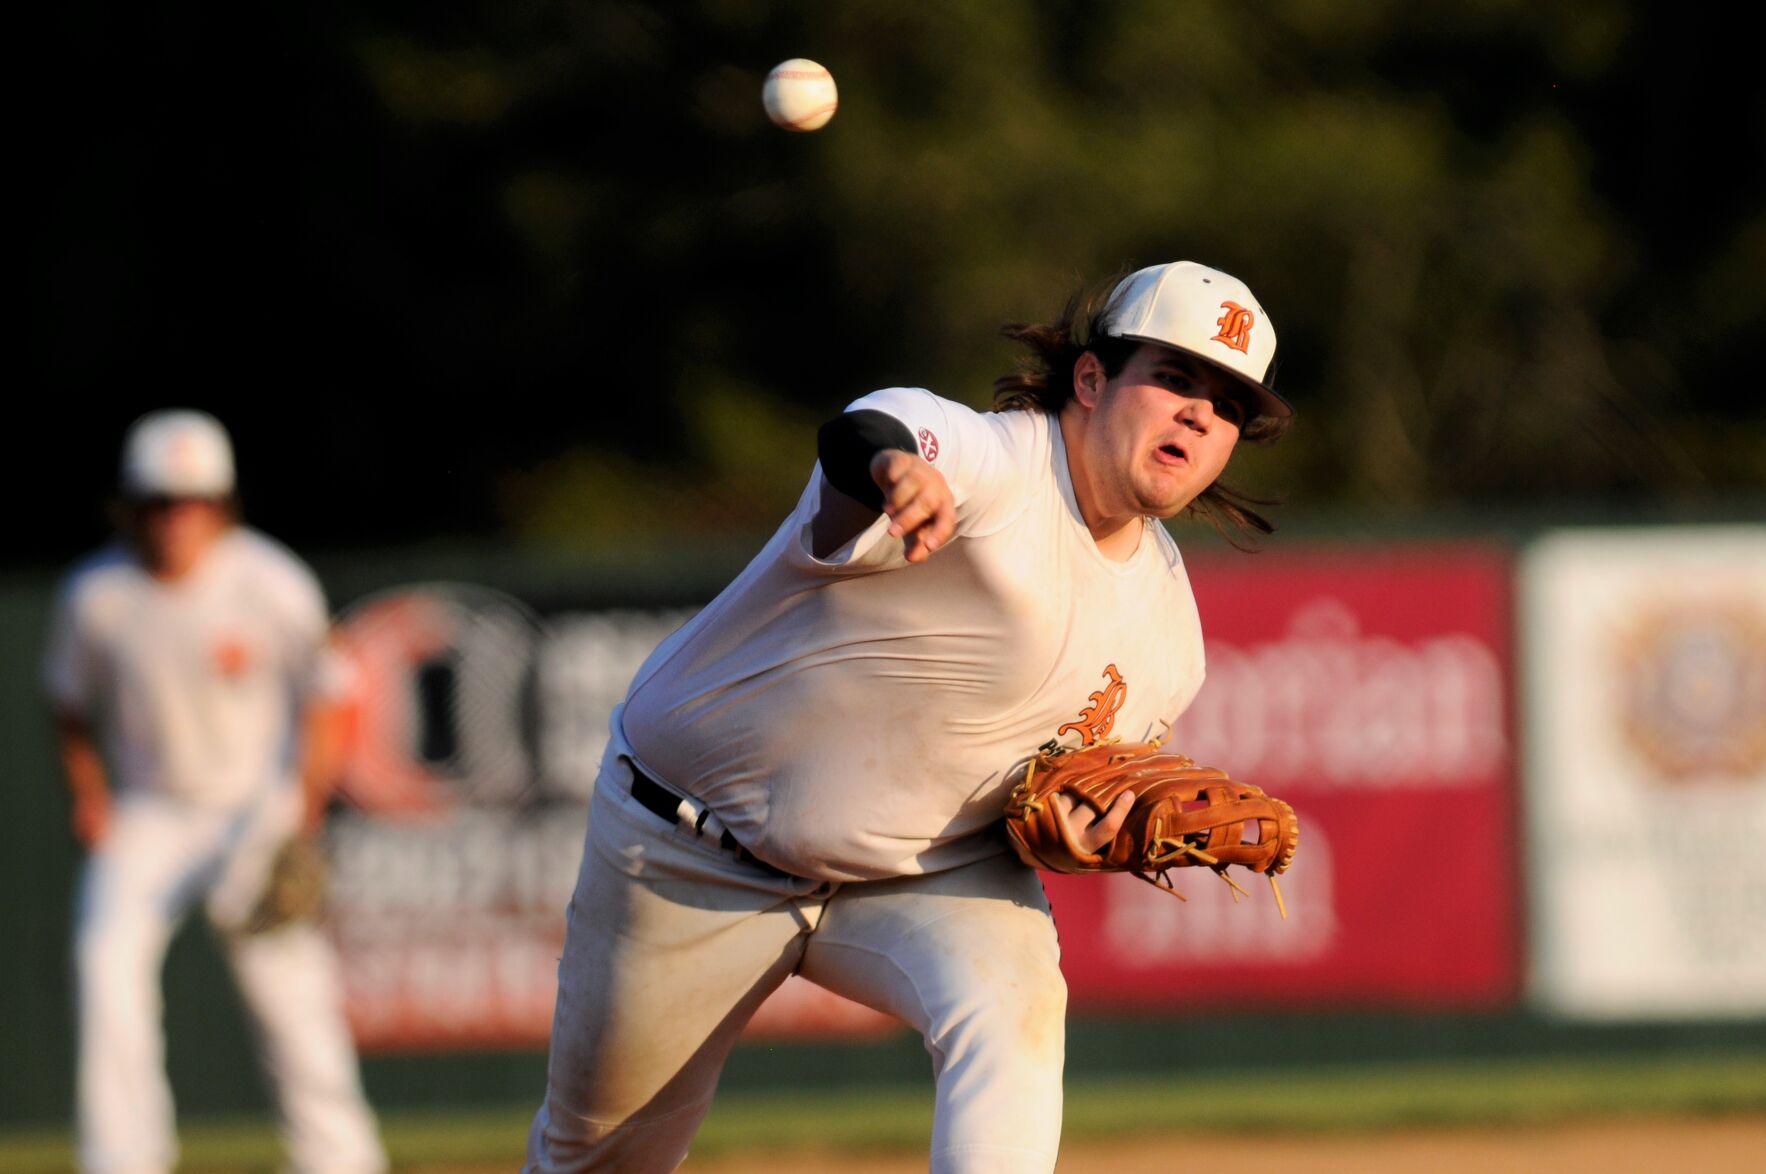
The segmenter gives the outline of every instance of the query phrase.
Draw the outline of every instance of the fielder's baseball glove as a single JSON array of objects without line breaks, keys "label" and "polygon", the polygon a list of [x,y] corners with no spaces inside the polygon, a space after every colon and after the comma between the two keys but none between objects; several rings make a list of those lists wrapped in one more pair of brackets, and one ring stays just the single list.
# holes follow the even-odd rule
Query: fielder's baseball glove
[{"label": "fielder's baseball glove", "polygon": [[273,861],[264,890],[244,924],[244,932],[252,934],[266,933],[294,922],[314,919],[323,906],[328,886],[328,869],[321,847],[310,837],[302,836],[287,841],[278,851]]},{"label": "fielder's baseball glove", "polygon": [[[1287,913],[1274,877],[1292,863],[1300,830],[1291,806],[1250,785],[1235,782],[1219,769],[1197,766],[1190,758],[1162,751],[1156,742],[1131,745],[1107,743],[1079,749],[1043,747],[1007,800],[1005,828],[1019,858],[1032,867],[1063,873],[1127,871],[1181,899],[1167,873],[1174,868],[1200,865],[1210,868],[1233,888],[1235,899],[1244,892],[1225,872],[1233,864],[1268,876],[1283,918]],[[1124,827],[1099,854],[1084,853],[1068,820],[1053,799],[1061,793],[1070,796],[1075,810],[1082,804],[1102,815],[1125,790],[1137,796]]]}]

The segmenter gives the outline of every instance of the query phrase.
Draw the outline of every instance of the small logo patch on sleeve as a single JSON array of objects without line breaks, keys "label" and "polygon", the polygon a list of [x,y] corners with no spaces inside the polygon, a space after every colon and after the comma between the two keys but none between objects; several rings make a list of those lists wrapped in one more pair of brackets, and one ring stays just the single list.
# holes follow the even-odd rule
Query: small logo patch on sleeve
[{"label": "small logo patch on sleeve", "polygon": [[940,449],[938,440],[935,434],[928,428],[921,428],[918,432],[918,438],[919,446],[923,456],[929,463],[935,461]]}]

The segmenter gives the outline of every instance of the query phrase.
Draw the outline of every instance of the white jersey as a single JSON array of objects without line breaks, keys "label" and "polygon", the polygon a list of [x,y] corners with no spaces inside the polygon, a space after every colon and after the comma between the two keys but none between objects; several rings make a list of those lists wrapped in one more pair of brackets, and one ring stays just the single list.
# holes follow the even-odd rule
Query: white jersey
[{"label": "white jersey", "polygon": [[46,687],[53,705],[88,719],[100,740],[119,793],[146,791],[211,805],[242,803],[292,779],[301,705],[320,685],[328,620],[325,598],[312,572],[287,549],[256,531],[236,526],[221,536],[190,575],[174,582],[157,581],[122,544],[106,547],[72,570],[61,587],[45,662]]},{"label": "white jersey", "polygon": [[823,489],[819,467],[792,515],[745,571],[705,609],[660,645],[635,676],[619,720],[640,765],[665,785],[703,801],[754,855],[798,876],[844,881],[930,873],[969,864],[1004,850],[994,834],[1013,770],[1051,738],[1070,745],[1156,736],[1186,708],[1203,683],[1203,646],[1195,602],[1176,546],[1160,524],[1148,522],[1135,554],[1119,563],[1100,554],[1075,501],[1058,419],[1039,412],[979,413],[920,389],[896,388],[869,394],[850,407],[885,411],[904,422],[956,496],[957,536],[925,563],[908,564],[884,517],[826,559],[814,556],[809,530]]}]

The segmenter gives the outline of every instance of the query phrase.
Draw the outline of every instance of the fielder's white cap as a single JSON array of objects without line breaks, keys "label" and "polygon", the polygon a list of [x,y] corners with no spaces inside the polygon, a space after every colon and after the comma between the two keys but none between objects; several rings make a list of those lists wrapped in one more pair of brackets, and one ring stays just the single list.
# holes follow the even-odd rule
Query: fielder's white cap
[{"label": "fielder's white cap", "polygon": [[1293,408],[1272,390],[1267,380],[1276,348],[1276,335],[1267,315],[1244,283],[1225,273],[1194,262],[1182,261],[1143,268],[1124,279],[1112,293],[1104,315],[1103,334],[1157,343],[1193,354],[1232,375],[1253,394],[1261,415],[1291,417]]},{"label": "fielder's white cap", "polygon": [[151,412],[132,424],[124,441],[120,475],[120,488],[126,496],[221,497],[234,491],[235,473],[232,446],[226,430],[213,416],[194,410],[177,409]]}]

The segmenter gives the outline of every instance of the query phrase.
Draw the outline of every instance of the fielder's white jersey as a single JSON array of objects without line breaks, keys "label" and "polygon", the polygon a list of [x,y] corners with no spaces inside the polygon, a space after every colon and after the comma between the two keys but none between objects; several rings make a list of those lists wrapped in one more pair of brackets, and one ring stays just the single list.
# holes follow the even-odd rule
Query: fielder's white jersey
[{"label": "fielder's white jersey", "polygon": [[146,791],[217,806],[245,801],[292,779],[301,705],[322,683],[329,614],[315,575],[286,548],[256,531],[237,526],[224,533],[188,577],[172,582],[157,581],[121,543],[107,546],[74,568],[61,586],[45,661],[46,690],[56,708],[85,716],[101,741],[118,793]]},{"label": "fielder's white jersey", "polygon": [[1197,610],[1179,552],[1162,525],[1150,521],[1132,558],[1112,562],[1098,551],[1075,501],[1058,419],[1038,412],[979,413],[921,389],[894,388],[860,398],[850,408],[882,410],[905,422],[956,498],[957,536],[924,563],[908,564],[884,517],[825,559],[814,556],[810,528],[824,486],[818,466],[795,511],[745,571],[707,607],[660,645],[637,673],[619,719],[640,765],[665,785],[704,801],[753,854],[795,875],[837,882],[940,872],[1005,850],[991,829],[1000,815],[1012,772],[1051,738],[1073,746],[1105,738],[1137,740],[1159,735],[1191,702],[1202,684],[1205,659]]}]

